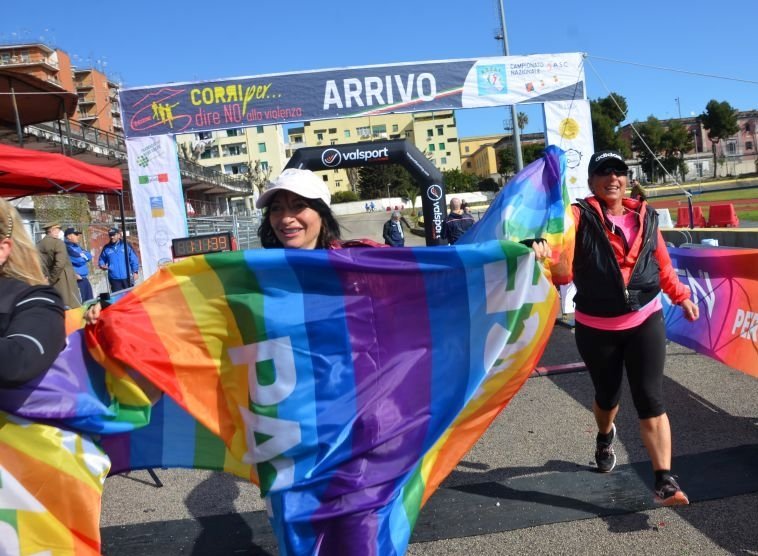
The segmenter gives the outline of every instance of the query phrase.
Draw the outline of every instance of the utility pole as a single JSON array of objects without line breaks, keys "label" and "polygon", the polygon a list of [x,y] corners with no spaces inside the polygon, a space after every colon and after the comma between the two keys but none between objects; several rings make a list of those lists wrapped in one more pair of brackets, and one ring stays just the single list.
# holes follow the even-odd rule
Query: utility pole
[{"label": "utility pole", "polygon": [[[513,123],[513,129],[512,134],[516,160],[517,171],[523,170],[523,160],[521,148],[520,131],[517,124],[518,120],[517,115],[517,110],[516,106],[512,104],[511,107],[511,115]],[[503,0],[499,0],[499,10],[501,29],[501,34],[495,38],[502,41],[504,56],[508,56],[509,52],[506,27],[505,12],[504,14]]]},{"label": "utility pole", "polygon": [[680,99],[681,98],[677,97],[674,99],[677,105],[678,109],[678,116],[681,121],[681,117],[682,119],[681,112]]}]

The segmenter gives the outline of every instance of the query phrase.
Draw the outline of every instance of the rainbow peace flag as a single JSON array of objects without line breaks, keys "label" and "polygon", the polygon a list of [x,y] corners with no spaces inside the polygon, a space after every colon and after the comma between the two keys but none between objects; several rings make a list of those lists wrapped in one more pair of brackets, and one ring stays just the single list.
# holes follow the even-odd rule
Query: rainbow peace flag
[{"label": "rainbow peace flag", "polygon": [[544,238],[552,248],[552,256],[546,267],[555,283],[566,283],[570,275],[575,241],[575,232],[570,200],[565,182],[566,159],[563,151],[557,146],[547,146],[542,157],[526,167],[509,181],[490,206],[484,216],[458,240],[457,244],[481,243],[493,239],[504,239],[517,242],[527,239]]},{"label": "rainbow peace flag", "polygon": [[[74,334],[53,368],[20,395],[0,391],[0,409],[24,418],[54,422],[64,431],[109,435],[102,443],[117,471],[162,465],[228,470],[259,485],[271,508],[271,520],[282,554],[404,554],[420,508],[526,380],[545,348],[555,319],[558,295],[527,247],[510,241],[491,239],[483,242],[436,248],[386,249],[357,248],[329,251],[260,250],[193,257],[168,266],[106,310],[97,325]],[[562,185],[560,151],[549,149],[546,157],[527,168],[533,176],[536,164],[546,176],[518,199],[534,208],[552,203],[524,200],[531,196],[549,197]],[[92,545],[98,551],[99,494],[79,508],[90,508]],[[537,230],[521,229],[524,238],[559,232],[546,213]],[[26,488],[25,479],[43,471],[43,461],[30,461],[18,488]],[[17,442],[14,429],[0,443]],[[79,528],[68,527],[71,538],[80,538]],[[0,498],[0,522],[5,522],[4,506]]]}]

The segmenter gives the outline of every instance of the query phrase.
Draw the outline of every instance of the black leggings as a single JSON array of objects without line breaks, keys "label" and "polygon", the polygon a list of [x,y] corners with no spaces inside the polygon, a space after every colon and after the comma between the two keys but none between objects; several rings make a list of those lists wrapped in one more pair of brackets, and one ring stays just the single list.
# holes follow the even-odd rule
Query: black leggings
[{"label": "black leggings", "polygon": [[625,366],[634,404],[640,419],[654,418],[665,413],[662,389],[666,344],[665,329],[662,311],[658,311],[637,327],[628,330],[614,331],[602,330],[576,323],[575,337],[578,350],[588,369],[595,389],[595,401],[600,408],[607,411],[616,407],[620,400],[623,372]]}]

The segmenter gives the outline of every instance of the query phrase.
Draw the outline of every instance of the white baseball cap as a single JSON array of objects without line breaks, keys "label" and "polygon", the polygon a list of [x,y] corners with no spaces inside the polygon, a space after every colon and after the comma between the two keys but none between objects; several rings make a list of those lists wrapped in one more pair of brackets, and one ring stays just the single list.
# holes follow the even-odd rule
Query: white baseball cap
[{"label": "white baseball cap", "polygon": [[265,207],[269,204],[276,193],[282,190],[286,190],[309,199],[321,199],[328,206],[330,205],[331,195],[328,188],[321,178],[309,170],[291,168],[285,170],[274,180],[268,183],[267,189],[263,192],[256,202],[256,207],[260,209]]}]

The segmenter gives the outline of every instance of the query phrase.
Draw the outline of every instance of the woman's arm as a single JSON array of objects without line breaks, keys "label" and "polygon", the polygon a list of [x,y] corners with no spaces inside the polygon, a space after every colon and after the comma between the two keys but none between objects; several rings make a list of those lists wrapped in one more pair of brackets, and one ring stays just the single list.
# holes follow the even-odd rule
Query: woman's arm
[{"label": "woman's arm", "polygon": [[22,297],[18,300],[11,316],[9,325],[0,340],[0,386],[13,387],[33,379],[48,369],[65,345],[64,311],[60,297],[50,288],[32,290],[28,295]]},{"label": "woman's arm", "polygon": [[697,320],[699,316],[699,309],[697,305],[690,300],[690,288],[680,282],[672,264],[665,242],[659,229],[658,231],[657,245],[654,253],[659,265],[659,276],[661,288],[668,296],[674,304],[680,305],[684,313],[686,319],[692,321]]}]

